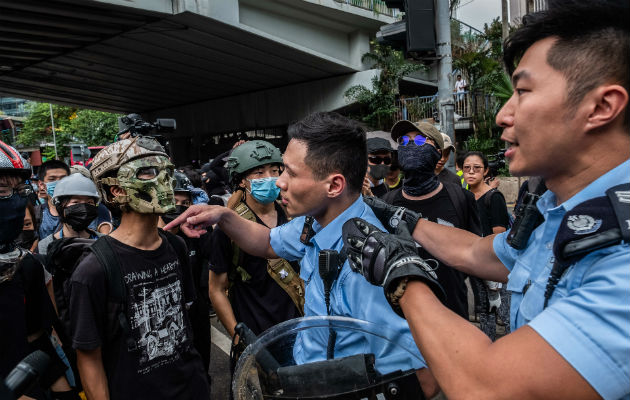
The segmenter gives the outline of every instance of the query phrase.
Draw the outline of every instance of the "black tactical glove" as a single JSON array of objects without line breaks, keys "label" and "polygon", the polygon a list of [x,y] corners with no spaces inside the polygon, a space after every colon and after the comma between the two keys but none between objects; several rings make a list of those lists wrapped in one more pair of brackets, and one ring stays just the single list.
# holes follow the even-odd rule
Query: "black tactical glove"
[{"label": "black tactical glove", "polygon": [[364,197],[364,202],[369,206],[370,206],[375,215],[389,232],[395,234],[399,223],[404,220],[407,224],[408,227],[412,232],[418,221],[422,216],[422,215],[403,207],[394,206],[376,197]]},{"label": "black tactical glove", "polygon": [[404,318],[398,302],[405,292],[407,281],[412,280],[420,280],[429,286],[437,297],[443,302],[446,296],[443,289],[437,280],[437,275],[423,259],[417,255],[415,244],[404,220],[398,225],[397,235],[393,235],[382,232],[378,228],[359,218],[352,218],[343,225],[342,232],[344,244],[343,251],[347,256],[352,270],[361,273],[370,283],[383,287],[385,295],[393,310],[399,315]]}]

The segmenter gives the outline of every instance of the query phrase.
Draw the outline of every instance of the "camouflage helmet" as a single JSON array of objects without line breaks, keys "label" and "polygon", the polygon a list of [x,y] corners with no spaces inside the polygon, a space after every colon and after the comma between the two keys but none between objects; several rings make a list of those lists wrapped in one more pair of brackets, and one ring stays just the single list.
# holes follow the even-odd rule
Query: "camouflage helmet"
[{"label": "camouflage helmet", "polygon": [[268,142],[261,140],[252,140],[244,143],[235,148],[231,153],[227,160],[227,166],[230,180],[232,184],[236,183],[235,179],[240,175],[251,169],[268,164],[282,164],[282,158],[280,150]]},{"label": "camouflage helmet", "polygon": [[[125,139],[114,143],[101,150],[94,159],[90,171],[105,204],[116,209],[120,205],[127,205],[136,212],[161,214],[171,211],[174,207],[173,189],[174,185],[173,172],[174,168],[163,148],[154,138],[138,136],[133,138]],[[117,196],[113,199],[109,196],[107,188],[114,185],[122,186],[127,192],[127,196]],[[152,170],[154,175],[148,179],[138,179],[138,172]]]}]

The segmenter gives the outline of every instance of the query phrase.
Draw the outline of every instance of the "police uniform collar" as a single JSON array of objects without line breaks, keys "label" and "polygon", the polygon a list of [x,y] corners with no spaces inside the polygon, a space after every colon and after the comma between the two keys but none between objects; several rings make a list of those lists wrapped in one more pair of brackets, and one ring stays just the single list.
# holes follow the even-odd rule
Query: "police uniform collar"
[{"label": "police uniform collar", "polygon": [[[557,206],[565,211],[569,211],[579,204],[589,199],[604,195],[607,189],[620,183],[628,181],[628,172],[630,169],[630,158],[592,182],[579,192],[563,203]],[[553,210],[556,206],[556,196],[552,192],[548,190],[541,197],[537,204],[538,208],[544,216],[545,211]]]},{"label": "police uniform collar", "polygon": [[363,203],[362,196],[359,195],[356,201],[354,202],[346,209],[334,219],[325,227],[323,228],[315,221],[313,225],[313,228],[316,233],[312,240],[316,243],[319,249],[334,249],[335,245],[341,240],[342,227],[345,222],[354,216],[357,216],[362,214],[364,204]]}]

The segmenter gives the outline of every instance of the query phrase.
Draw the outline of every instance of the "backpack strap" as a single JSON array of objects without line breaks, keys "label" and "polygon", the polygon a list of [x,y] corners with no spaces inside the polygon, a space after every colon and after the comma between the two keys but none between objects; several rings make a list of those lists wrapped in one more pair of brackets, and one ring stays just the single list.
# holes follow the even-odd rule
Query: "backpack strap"
[{"label": "backpack strap", "polygon": [[108,236],[103,236],[96,240],[90,248],[105,271],[107,282],[109,301],[122,305],[122,311],[117,314],[117,321],[125,337],[128,351],[133,351],[137,349],[137,345],[130,333],[131,331],[127,315],[126,288],[122,276],[120,268],[120,262],[110,243],[112,239]]},{"label": "backpack strap", "polygon": [[[291,298],[302,316],[304,312],[304,282],[286,259],[279,258],[277,259],[267,259],[267,271],[269,275],[287,294]],[[228,278],[233,279],[239,276],[243,282],[251,279],[251,275],[242,267],[243,253],[236,243],[232,241],[233,249],[233,258],[232,263],[234,271]],[[245,219],[256,222],[257,220],[255,215],[244,202],[239,202],[233,208],[235,212]]]},{"label": "backpack strap", "polygon": [[468,209],[469,209],[463,190],[463,188],[448,182],[442,183],[446,189],[450,199],[453,203],[456,213],[458,217],[461,222],[468,222]]}]

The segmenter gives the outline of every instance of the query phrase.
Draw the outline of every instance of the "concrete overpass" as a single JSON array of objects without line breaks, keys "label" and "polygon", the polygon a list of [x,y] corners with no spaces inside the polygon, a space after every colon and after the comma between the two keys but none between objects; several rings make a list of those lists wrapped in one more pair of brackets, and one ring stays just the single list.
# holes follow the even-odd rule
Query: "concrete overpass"
[{"label": "concrete overpass", "polygon": [[[361,56],[369,50],[369,42],[380,26],[395,20],[384,7],[377,11],[350,5],[343,0],[0,0],[0,95],[25,98],[123,113],[138,112],[148,117],[177,118],[178,130],[172,139],[177,160],[202,157],[202,145],[211,145],[207,136],[231,132],[280,127],[313,111],[338,109],[347,105],[342,93],[353,84],[369,84],[376,71],[361,63]],[[362,0],[361,5],[374,7],[374,0]],[[432,85],[422,75],[418,83]]]}]

